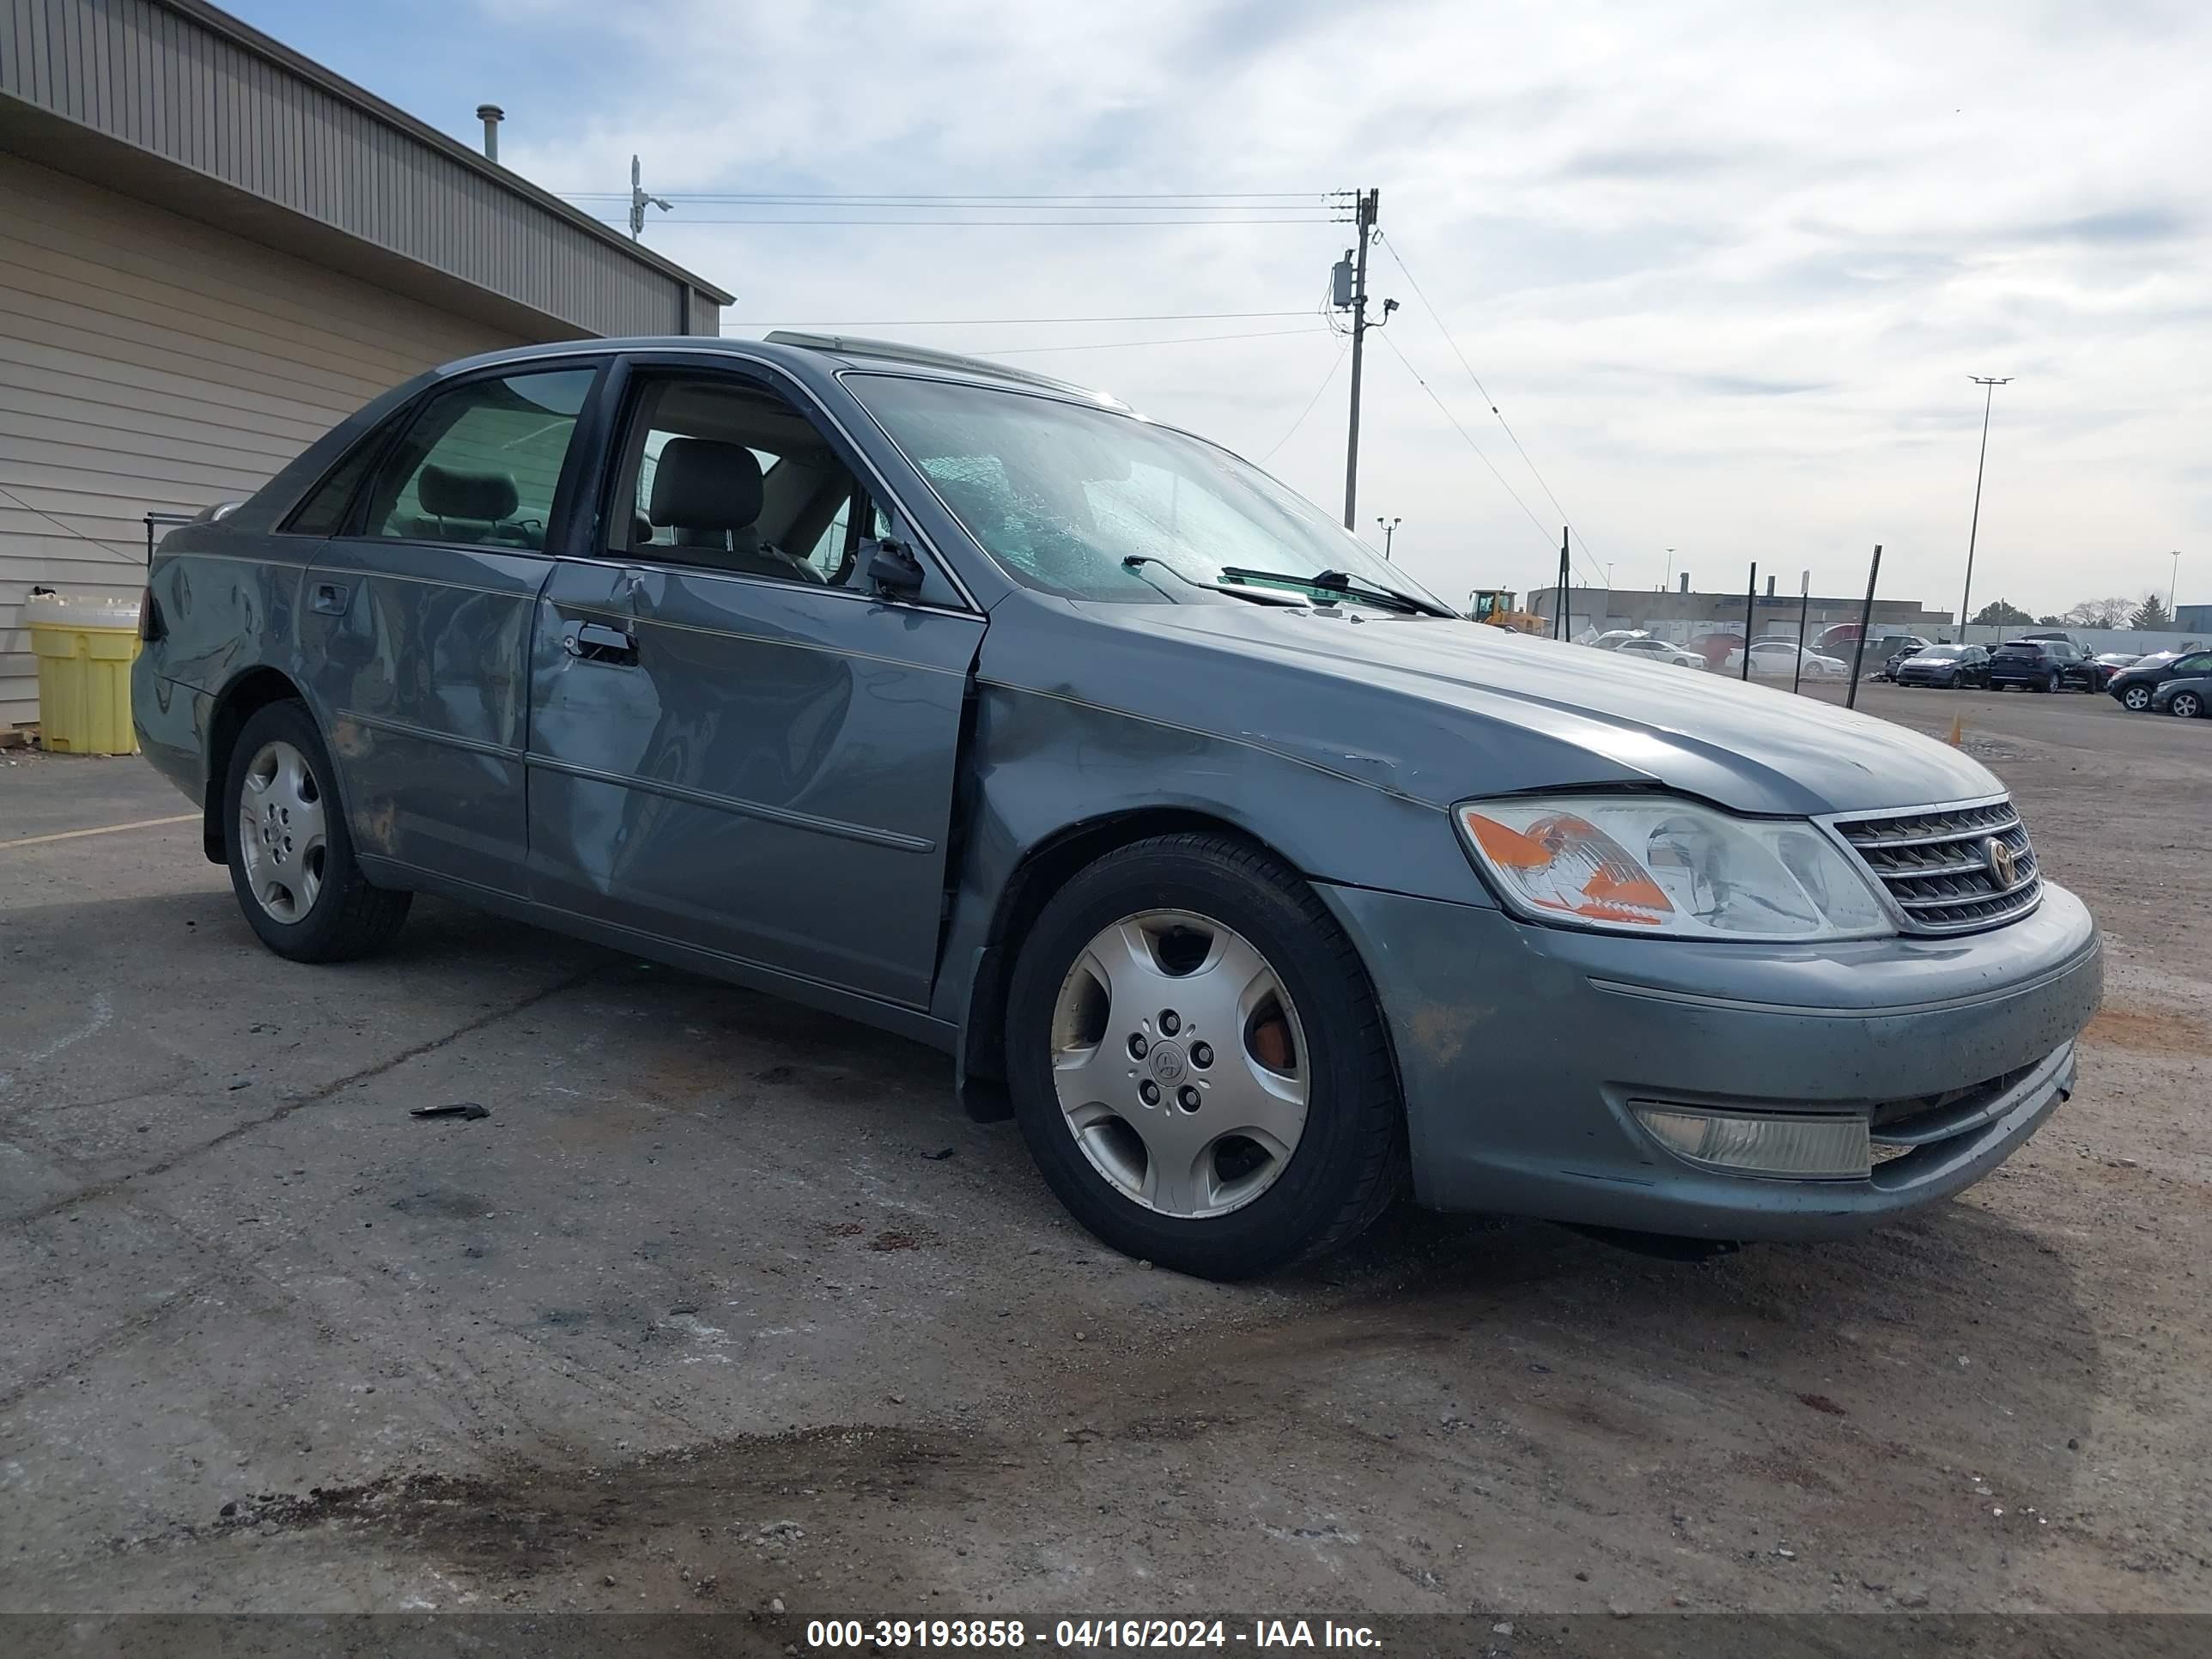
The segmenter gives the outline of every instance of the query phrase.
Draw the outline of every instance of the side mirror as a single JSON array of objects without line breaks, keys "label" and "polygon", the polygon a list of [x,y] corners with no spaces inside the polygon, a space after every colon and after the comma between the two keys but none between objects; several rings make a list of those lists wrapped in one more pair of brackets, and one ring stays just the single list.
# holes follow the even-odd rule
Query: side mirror
[{"label": "side mirror", "polygon": [[923,587],[924,575],[921,562],[909,546],[890,537],[870,542],[866,574],[871,588],[886,599],[910,600],[919,598]]}]

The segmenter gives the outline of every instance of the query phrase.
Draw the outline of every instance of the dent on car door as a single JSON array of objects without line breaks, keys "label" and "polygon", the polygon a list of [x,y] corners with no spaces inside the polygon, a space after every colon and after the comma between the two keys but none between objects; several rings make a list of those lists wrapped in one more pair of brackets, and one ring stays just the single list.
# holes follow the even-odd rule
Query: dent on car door
[{"label": "dent on car door", "polygon": [[532,884],[542,902],[751,967],[918,1007],[927,1003],[939,940],[957,756],[969,677],[984,622],[926,559],[925,592],[911,599],[875,593],[866,567],[880,538],[906,534],[849,451],[776,390],[734,377],[646,372],[632,387],[594,556],[562,562],[542,597],[532,650],[529,763]]},{"label": "dent on car door", "polygon": [[574,434],[599,371],[571,365],[473,378],[435,391],[410,412],[353,510],[350,532],[324,544],[309,571],[301,611],[302,668],[325,724],[360,854],[496,890],[522,891],[527,847],[522,759],[527,709],[526,671],[533,607],[551,563],[547,541],[559,514]]}]

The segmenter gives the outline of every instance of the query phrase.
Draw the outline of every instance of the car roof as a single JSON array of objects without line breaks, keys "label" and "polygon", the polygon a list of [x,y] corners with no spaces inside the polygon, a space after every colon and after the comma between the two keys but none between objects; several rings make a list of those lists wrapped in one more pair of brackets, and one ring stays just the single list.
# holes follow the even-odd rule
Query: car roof
[{"label": "car roof", "polygon": [[556,342],[506,349],[444,365],[441,375],[550,358],[645,351],[738,358],[775,364],[806,381],[847,368],[894,368],[927,378],[1043,392],[1120,412],[1134,412],[1128,404],[1104,392],[1015,366],[904,343],[839,335],[775,331],[759,339],[713,336],[651,336]]}]

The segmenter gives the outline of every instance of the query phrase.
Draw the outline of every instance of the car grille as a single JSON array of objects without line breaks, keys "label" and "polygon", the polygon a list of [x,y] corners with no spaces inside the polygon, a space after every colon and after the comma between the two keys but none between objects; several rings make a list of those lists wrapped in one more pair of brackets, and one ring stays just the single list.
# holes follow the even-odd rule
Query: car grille
[{"label": "car grille", "polygon": [[[1990,804],[1838,819],[1835,828],[1903,911],[1910,931],[1925,933],[1951,933],[1990,927],[2021,916],[2034,908],[2041,893],[2039,867],[2026,828],[2008,799]],[[2011,881],[2001,881],[1988,848],[1992,840],[2002,844],[2014,860]]]}]

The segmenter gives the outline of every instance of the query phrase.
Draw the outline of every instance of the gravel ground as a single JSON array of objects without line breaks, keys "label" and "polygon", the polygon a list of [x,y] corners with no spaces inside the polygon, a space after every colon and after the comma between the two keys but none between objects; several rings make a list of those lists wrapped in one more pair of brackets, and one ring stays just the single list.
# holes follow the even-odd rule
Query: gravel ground
[{"label": "gravel ground", "polygon": [[[2016,792],[2048,872],[2086,896],[2108,931],[2110,983],[2073,1101],[2013,1163],[1959,1200],[1873,1237],[1678,1263],[1627,1255],[1545,1225],[1397,1214],[1347,1257],[1257,1286],[1215,1287],[1109,1255],[1062,1218],[1006,1127],[961,1117],[941,1056],[826,1018],[444,906],[422,905],[395,954],[341,969],[287,965],[256,946],[188,823],[0,848],[0,1611],[734,1610],[777,1640],[811,1617],[868,1612],[1470,1611],[1505,1622],[1534,1611],[2212,1611],[2204,1470],[2212,1467],[2211,972],[2202,944],[2212,899],[2212,724],[2124,715],[2106,700],[1872,689],[1869,711],[1963,738]],[[0,842],[184,810],[139,763],[0,756]],[[410,1107],[469,1099],[490,1108],[477,1121],[415,1121]]]}]

